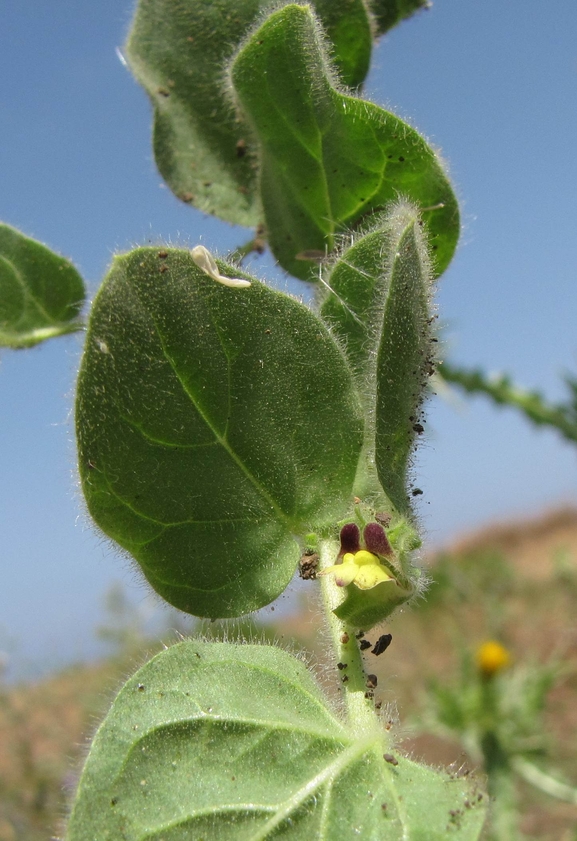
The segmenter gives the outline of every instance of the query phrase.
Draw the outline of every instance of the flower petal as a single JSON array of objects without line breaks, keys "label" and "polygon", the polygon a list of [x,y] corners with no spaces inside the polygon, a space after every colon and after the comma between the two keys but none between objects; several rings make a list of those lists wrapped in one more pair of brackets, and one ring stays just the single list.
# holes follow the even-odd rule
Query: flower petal
[{"label": "flower petal", "polygon": [[380,564],[367,564],[360,568],[354,580],[356,586],[363,590],[371,589],[381,583],[388,581],[394,581],[391,577]]},{"label": "flower petal", "polygon": [[393,551],[383,526],[373,521],[365,526],[363,535],[366,548],[372,553],[380,555],[384,557],[388,557],[392,555]]},{"label": "flower petal", "polygon": [[[358,551],[354,556],[354,563],[359,566],[374,565],[378,565],[379,561],[378,557],[374,554],[364,549]],[[347,558],[345,555],[345,562]]]},{"label": "flower petal", "polygon": [[356,553],[360,548],[360,531],[356,523],[349,523],[342,527],[340,534],[340,550],[338,556],[340,558],[347,553]]},{"label": "flower petal", "polygon": [[335,582],[339,587],[348,586],[356,578],[359,568],[352,562],[348,562],[328,567],[317,573],[317,576],[321,576],[329,574],[333,574],[335,577]]},{"label": "flower petal", "polygon": [[335,583],[340,587],[348,586],[350,584],[355,581],[359,573],[359,569],[356,564],[350,563],[348,564],[337,565],[335,573]]}]

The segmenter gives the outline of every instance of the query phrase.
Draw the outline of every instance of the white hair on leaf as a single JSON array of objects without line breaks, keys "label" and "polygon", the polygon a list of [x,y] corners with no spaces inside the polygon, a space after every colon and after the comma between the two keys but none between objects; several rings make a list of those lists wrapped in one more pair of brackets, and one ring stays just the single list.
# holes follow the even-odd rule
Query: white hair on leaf
[{"label": "white hair on leaf", "polygon": [[245,288],[250,286],[251,282],[244,279],[227,277],[220,274],[217,264],[210,252],[203,245],[197,245],[190,252],[195,264],[204,272],[214,280],[230,288]]}]

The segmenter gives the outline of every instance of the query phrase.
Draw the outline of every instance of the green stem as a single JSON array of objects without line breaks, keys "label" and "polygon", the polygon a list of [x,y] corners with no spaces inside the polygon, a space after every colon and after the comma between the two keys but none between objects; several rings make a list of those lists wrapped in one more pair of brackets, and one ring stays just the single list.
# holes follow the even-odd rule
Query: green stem
[{"label": "green stem", "polygon": [[484,680],[482,687],[485,728],[481,738],[481,747],[491,802],[491,825],[490,838],[494,841],[516,841],[520,839],[519,830],[519,818],[516,787],[512,769],[508,756],[501,743],[498,733],[497,725],[500,713],[498,696],[493,675]]},{"label": "green stem", "polygon": [[519,817],[516,786],[515,781],[509,769],[494,769],[488,777],[488,787],[491,800],[490,815],[490,831],[489,838],[493,841],[521,841],[522,836],[519,830]]},{"label": "green stem", "polygon": [[[355,635],[355,630],[337,617],[332,611],[344,600],[344,589],[337,586],[332,576],[328,575],[319,578],[326,619],[330,632],[337,663],[342,665],[339,671],[339,675],[344,694],[349,723],[358,733],[364,733],[368,730],[374,730],[380,726],[372,695],[368,690],[367,681],[368,677],[365,671],[358,640]],[[320,569],[333,565],[339,550],[339,543],[333,540],[321,540],[319,545]]]},{"label": "green stem", "polygon": [[526,781],[543,792],[559,800],[577,805],[577,789],[555,779],[548,774],[544,772],[532,763],[520,757],[512,759],[513,769]]},{"label": "green stem", "polygon": [[461,388],[469,394],[484,394],[492,399],[495,404],[506,405],[519,409],[534,424],[556,428],[567,440],[573,443],[577,442],[577,420],[574,404],[550,404],[537,392],[529,392],[514,385],[508,376],[502,375],[492,379],[479,369],[465,369],[443,361],[438,370],[438,374],[445,380]]}]

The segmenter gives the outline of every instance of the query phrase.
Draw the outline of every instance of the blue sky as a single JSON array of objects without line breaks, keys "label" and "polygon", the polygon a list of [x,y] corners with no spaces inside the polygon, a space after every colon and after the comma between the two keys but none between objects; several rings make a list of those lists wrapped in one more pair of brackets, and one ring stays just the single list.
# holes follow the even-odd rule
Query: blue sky
[{"label": "blue sky", "polygon": [[[577,4],[566,0],[554,6],[525,0],[436,0],[433,8],[398,27],[377,47],[366,94],[410,121],[443,151],[462,203],[464,226],[459,253],[440,283],[438,305],[453,360],[509,372],[525,386],[542,389],[552,400],[564,397],[559,373],[577,367],[577,44]],[[118,58],[133,8],[123,0],[50,0],[7,0],[0,11],[0,124],[0,217],[74,260],[94,294],[113,253],[147,241],[203,244],[222,253],[246,239],[246,232],[201,215],[176,201],[156,172],[150,148],[150,110],[146,97]],[[0,648],[12,649],[19,670],[45,668],[95,652],[94,627],[102,618],[102,599],[112,581],[122,581],[132,601],[142,605],[147,593],[125,562],[89,528],[74,481],[74,448],[70,418],[81,340],[74,335],[26,352],[0,353]],[[417,480],[423,491],[420,516],[430,545],[439,545],[466,529],[511,516],[530,515],[558,503],[576,500],[576,452],[553,432],[535,431],[511,411],[498,411],[479,398],[458,409],[438,399],[429,408],[428,435],[418,456]],[[257,273],[266,273],[266,259],[252,266]]]}]

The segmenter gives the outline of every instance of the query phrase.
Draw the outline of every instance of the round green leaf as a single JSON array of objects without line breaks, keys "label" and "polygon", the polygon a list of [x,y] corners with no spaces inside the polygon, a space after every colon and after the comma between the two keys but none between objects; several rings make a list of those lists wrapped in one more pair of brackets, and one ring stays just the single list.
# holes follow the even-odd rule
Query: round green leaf
[{"label": "round green leaf", "polygon": [[[76,416],[81,480],[88,507],[97,524],[137,560],[150,584],[170,603],[194,615],[213,617],[236,616],[267,604],[285,590],[301,553],[295,538],[336,522],[348,508],[362,440],[362,412],[345,357],[318,317],[297,301],[252,279],[252,285],[243,289],[226,288],[197,267],[190,252],[173,249],[140,248],[116,259],[94,302],[79,379]],[[233,277],[239,270],[219,262],[219,272]]]},{"label": "round green leaf", "polygon": [[485,796],[477,790],[476,781],[438,773],[402,756],[388,745],[389,734],[377,727],[360,734],[342,724],[329,709],[303,663],[278,648],[192,641],[179,644],[156,656],[124,686],[95,738],[80,782],[66,837],[67,841],[263,841],[282,838],[288,841],[405,841],[474,841],[479,835],[484,820]]},{"label": "round green leaf", "polygon": [[25,236],[17,230],[0,222],[0,346],[15,348],[30,347],[46,339],[83,329],[77,318],[84,302],[84,285],[81,277],[70,261],[56,254],[39,242]]},{"label": "round green leaf", "polygon": [[[256,143],[250,127],[235,112],[225,70],[226,64],[252,28],[276,3],[272,0],[139,0],[126,46],[126,53],[133,73],[146,90],[154,108],[154,152],[158,168],[172,190],[182,200],[233,223],[254,226],[263,220],[257,182]],[[357,87],[364,78],[369,67],[372,39],[369,19],[363,0],[316,0],[314,5],[333,47],[333,58],[345,84]]]},{"label": "round green leaf", "polygon": [[458,205],[439,158],[416,131],[394,115],[373,104],[342,93],[335,89],[328,66],[326,51],[310,7],[290,3],[270,16],[239,52],[232,66],[232,80],[240,104],[257,134],[260,145],[260,185],[270,246],[284,269],[301,279],[314,280],[318,268],[308,259],[332,250],[337,232],[353,227],[400,196],[415,202],[429,230],[436,274],[440,274],[452,259],[459,233]]}]

